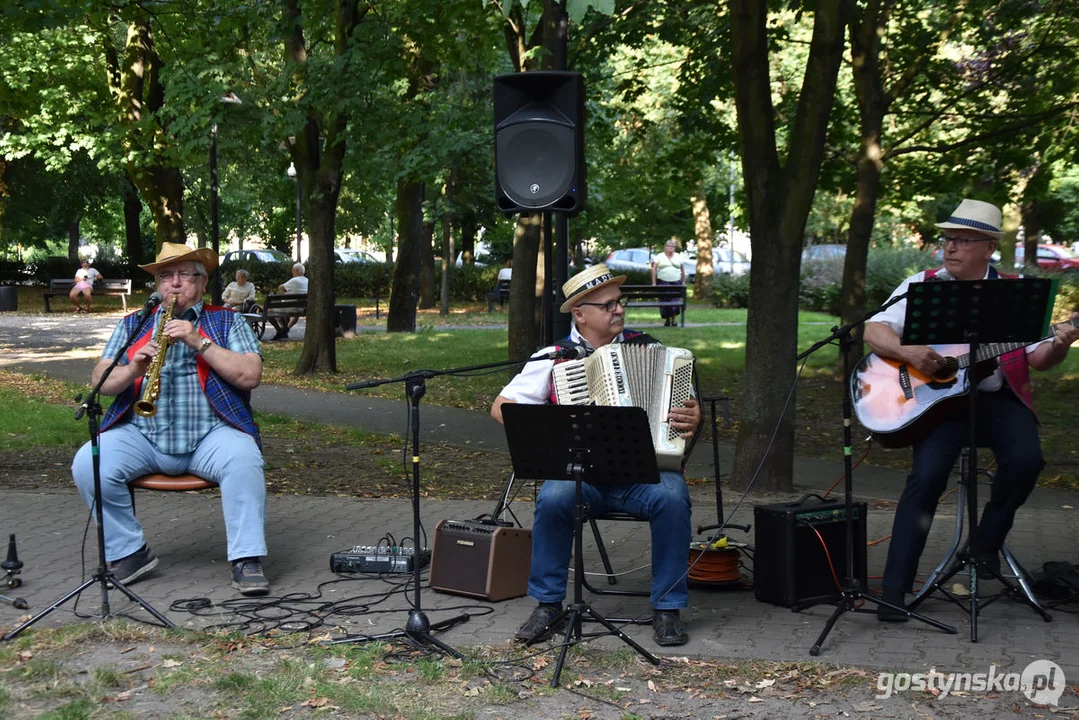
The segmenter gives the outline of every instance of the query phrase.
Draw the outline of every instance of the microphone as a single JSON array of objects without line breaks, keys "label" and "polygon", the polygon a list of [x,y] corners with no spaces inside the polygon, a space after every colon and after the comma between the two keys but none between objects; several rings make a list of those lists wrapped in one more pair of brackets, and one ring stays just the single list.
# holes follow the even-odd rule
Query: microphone
[{"label": "microphone", "polygon": [[155,291],[150,296],[139,313],[139,317],[145,317],[150,314],[162,303],[164,298],[160,293]]},{"label": "microphone", "polygon": [[590,355],[591,351],[583,345],[575,345],[573,346],[560,348],[547,354],[534,359],[547,359],[551,360],[566,359],[583,359]]},{"label": "microphone", "polygon": [[946,270],[942,269],[931,277],[925,279],[926,282],[947,281],[954,280],[954,277],[949,274]]}]

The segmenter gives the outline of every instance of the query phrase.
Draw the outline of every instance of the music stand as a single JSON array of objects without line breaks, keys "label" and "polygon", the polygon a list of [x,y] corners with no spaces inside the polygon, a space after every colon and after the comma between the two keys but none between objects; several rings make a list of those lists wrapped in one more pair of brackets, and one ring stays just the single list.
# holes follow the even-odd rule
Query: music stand
[{"label": "music stand", "polygon": [[[567,626],[551,683],[556,688],[572,640],[580,641],[583,637],[582,622],[586,618],[599,623],[652,664],[659,665],[659,660],[583,600],[583,535],[584,513],[582,485],[586,480],[592,484],[655,484],[660,481],[647,415],[642,408],[630,407],[535,405],[509,403],[502,405],[503,419],[513,468],[516,478],[539,480],[573,480],[575,485],[573,602],[557,615],[548,627],[555,627],[565,618]],[[545,633],[545,629],[525,644],[532,645]]]},{"label": "music stand", "polygon": [[912,283],[909,287],[902,345],[969,344],[969,353],[962,358],[948,360],[946,371],[967,394],[967,449],[969,461],[966,470],[969,527],[966,547],[958,553],[958,560],[951,570],[938,578],[928,590],[923,590],[911,605],[916,605],[932,591],[939,589],[962,569],[969,569],[969,608],[971,642],[977,642],[978,594],[979,574],[993,577],[1004,585],[1005,591],[1024,600],[1045,618],[1045,613],[1017,590],[1015,586],[997,570],[972,553],[978,533],[977,468],[977,386],[982,378],[978,376],[977,367],[979,363],[1043,339],[1047,333],[1058,281],[1042,278],[1021,278],[1002,282],[987,280]]}]

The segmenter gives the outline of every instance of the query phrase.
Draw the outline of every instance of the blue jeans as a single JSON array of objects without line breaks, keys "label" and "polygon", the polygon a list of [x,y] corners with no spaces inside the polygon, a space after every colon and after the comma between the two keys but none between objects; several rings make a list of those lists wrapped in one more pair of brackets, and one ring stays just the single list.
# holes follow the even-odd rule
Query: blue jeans
[{"label": "blue jeans", "polygon": [[[121,559],[138,550],[144,543],[142,526],[135,516],[127,483],[143,475],[156,472],[175,474],[192,473],[219,484],[228,544],[228,560],[266,555],[264,527],[265,513],[265,485],[262,456],[252,436],[224,424],[207,434],[194,452],[180,455],[161,454],[131,423],[120,423],[99,436],[100,467],[106,558],[109,562]],[[94,487],[90,443],[85,443],[77,453],[72,464],[72,473],[78,489],[85,502],[93,509]]]},{"label": "blue jeans", "polygon": [[[999,391],[979,393],[977,397],[977,445],[991,449],[996,457],[998,468],[978,526],[974,551],[980,553],[998,553],[1013,523],[1015,514],[1034,488],[1038,475],[1044,466],[1035,415],[1008,388]],[[951,471],[961,451],[968,444],[966,406],[960,415],[940,423],[925,437],[914,445],[912,471],[897,506],[882,585],[885,593],[894,594],[910,592],[940,496],[946,488]]]},{"label": "blue jeans", "polygon": [[[650,522],[652,571],[651,606],[655,609],[676,609],[688,606],[687,566],[691,529],[691,503],[684,479],[678,472],[660,472],[660,483],[636,485],[582,485],[583,503],[595,514],[613,511],[627,512]],[[565,598],[569,565],[573,545],[575,506],[575,483],[567,481],[548,481],[543,484],[537,499],[533,525],[531,564],[528,595],[542,603],[560,602]]]}]

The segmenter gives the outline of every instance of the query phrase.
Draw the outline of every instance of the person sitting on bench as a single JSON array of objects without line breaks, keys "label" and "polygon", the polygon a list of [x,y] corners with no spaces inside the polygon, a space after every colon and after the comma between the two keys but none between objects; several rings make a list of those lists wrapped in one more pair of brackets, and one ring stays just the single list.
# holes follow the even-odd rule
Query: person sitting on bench
[{"label": "person sitting on bench", "polygon": [[[278,288],[279,293],[286,294],[306,294],[308,290],[308,280],[305,276],[305,266],[297,261],[292,268],[292,278]],[[298,322],[298,316],[279,319],[271,316],[267,319],[277,331],[272,341],[284,340],[288,338],[290,329]]]},{"label": "person sitting on bench", "polygon": [[[92,267],[89,259],[83,258],[81,262],[81,268],[75,272],[75,284],[69,294],[75,308],[74,313],[91,313],[92,291],[95,284],[104,280],[102,274]],[[79,300],[80,295],[85,298],[85,308],[81,307]]]}]

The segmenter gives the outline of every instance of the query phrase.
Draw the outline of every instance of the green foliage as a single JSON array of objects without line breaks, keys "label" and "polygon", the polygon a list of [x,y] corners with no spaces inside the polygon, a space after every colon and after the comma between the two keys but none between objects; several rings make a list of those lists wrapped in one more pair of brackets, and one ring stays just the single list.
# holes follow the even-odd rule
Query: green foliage
[{"label": "green foliage", "polygon": [[[895,288],[907,277],[932,266],[932,256],[930,252],[909,247],[893,248],[873,248],[868,255],[866,274],[866,289],[867,305],[871,307],[884,303]],[[839,315],[840,309],[844,258],[829,258],[803,262],[799,290],[799,308]]]},{"label": "green foliage", "polygon": [[750,276],[748,272],[741,275],[734,275],[727,273],[721,273],[713,276],[712,287],[712,302],[716,307],[725,308],[748,308],[750,293]]},{"label": "green foliage", "polygon": [[372,298],[377,294],[383,298],[388,298],[393,271],[393,263],[335,263],[334,274],[335,290],[337,297]]},{"label": "green foliage", "polygon": [[[459,267],[452,267],[450,273],[450,294],[452,300],[465,301],[485,301],[487,293],[495,287],[497,278],[498,267],[482,267],[474,265],[463,264]],[[440,270],[436,267],[436,282],[438,282]]]}]

